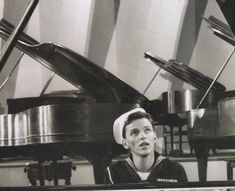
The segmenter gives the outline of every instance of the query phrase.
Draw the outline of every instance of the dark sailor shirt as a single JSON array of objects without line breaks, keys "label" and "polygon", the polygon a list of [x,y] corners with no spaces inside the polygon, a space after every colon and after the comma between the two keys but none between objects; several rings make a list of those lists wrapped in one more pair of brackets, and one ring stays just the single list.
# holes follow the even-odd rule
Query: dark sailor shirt
[{"label": "dark sailor shirt", "polygon": [[155,153],[155,160],[150,172],[146,180],[142,180],[137,171],[133,162],[131,154],[128,158],[122,160],[111,162],[113,163],[109,166],[107,168],[105,176],[104,183],[114,184],[123,183],[128,183],[149,182],[182,182],[188,182],[187,177],[184,169],[182,165],[176,162],[172,161],[156,152]]}]

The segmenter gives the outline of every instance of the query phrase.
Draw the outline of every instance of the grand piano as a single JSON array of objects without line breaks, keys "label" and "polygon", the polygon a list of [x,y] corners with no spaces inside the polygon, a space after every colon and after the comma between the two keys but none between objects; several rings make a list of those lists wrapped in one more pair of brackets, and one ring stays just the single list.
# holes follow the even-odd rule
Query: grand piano
[{"label": "grand piano", "polygon": [[[118,155],[125,153],[124,149],[115,143],[112,133],[112,123],[118,116],[134,107],[143,107],[156,117],[162,112],[161,101],[157,100],[150,101],[146,97],[124,82],[106,70],[93,63],[88,59],[69,49],[57,44],[49,43],[40,43],[23,32],[19,37],[15,45],[19,49],[78,88],[76,92],[47,94],[40,97],[34,97],[11,99],[7,99],[8,109],[8,114],[0,115],[0,158],[8,157],[27,156],[42,163],[46,160],[51,160],[56,161],[60,159],[65,155],[70,156],[79,155],[88,159],[93,164],[96,183],[102,183],[104,171],[112,158]],[[0,22],[0,35],[3,39],[8,40],[15,27],[3,18]],[[43,181],[41,177],[41,185],[43,185]]]},{"label": "grand piano", "polygon": [[[216,149],[234,149],[235,138],[234,137],[234,106],[232,102],[235,96],[235,91],[226,91],[226,88],[221,84],[216,81],[234,54],[234,48],[231,53],[213,80],[210,79],[206,76],[183,64],[173,60],[167,62],[164,60],[147,52],[145,53],[145,57],[175,76],[197,88],[204,95],[196,107],[187,111],[187,116],[188,138],[190,146],[194,149],[198,164],[199,181],[206,182],[207,178],[207,160],[211,149],[215,152]],[[227,21],[228,25],[216,18],[212,16],[208,18],[203,18],[208,24],[208,28],[212,30],[213,34],[225,41],[234,47],[235,43],[235,1],[231,0],[216,0],[216,1],[225,17]],[[180,98],[178,101],[181,102]]]}]

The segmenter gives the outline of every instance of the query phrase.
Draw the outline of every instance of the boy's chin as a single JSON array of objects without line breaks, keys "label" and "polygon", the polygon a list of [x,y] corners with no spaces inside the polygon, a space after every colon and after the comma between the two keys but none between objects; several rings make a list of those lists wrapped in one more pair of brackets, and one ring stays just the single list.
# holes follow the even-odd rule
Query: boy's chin
[{"label": "boy's chin", "polygon": [[141,152],[140,155],[142,157],[147,157],[148,156],[153,152],[149,151],[143,151],[145,152]]}]

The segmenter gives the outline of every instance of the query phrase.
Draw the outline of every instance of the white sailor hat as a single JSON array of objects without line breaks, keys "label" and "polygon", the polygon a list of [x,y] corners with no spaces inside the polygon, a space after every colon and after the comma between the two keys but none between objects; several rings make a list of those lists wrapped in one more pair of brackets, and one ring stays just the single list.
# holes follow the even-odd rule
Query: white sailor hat
[{"label": "white sailor hat", "polygon": [[129,115],[136,112],[141,112],[146,113],[146,111],[142,108],[137,108],[133,109],[123,114],[114,121],[113,128],[113,132],[114,138],[116,142],[116,143],[121,144],[122,144],[123,136],[123,128],[125,124],[125,122],[126,122]]}]

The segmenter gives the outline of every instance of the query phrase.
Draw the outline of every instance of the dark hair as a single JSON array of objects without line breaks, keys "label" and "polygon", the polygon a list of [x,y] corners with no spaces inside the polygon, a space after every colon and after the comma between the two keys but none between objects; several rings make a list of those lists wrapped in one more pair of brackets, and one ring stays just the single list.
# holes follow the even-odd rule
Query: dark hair
[{"label": "dark hair", "polygon": [[135,120],[144,118],[148,119],[153,125],[153,120],[150,114],[143,112],[137,111],[139,112],[137,112],[130,114],[125,122],[123,127],[122,134],[123,138],[126,138],[125,131],[126,133],[126,126],[133,122]]}]

